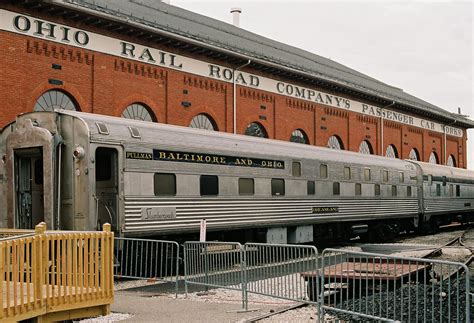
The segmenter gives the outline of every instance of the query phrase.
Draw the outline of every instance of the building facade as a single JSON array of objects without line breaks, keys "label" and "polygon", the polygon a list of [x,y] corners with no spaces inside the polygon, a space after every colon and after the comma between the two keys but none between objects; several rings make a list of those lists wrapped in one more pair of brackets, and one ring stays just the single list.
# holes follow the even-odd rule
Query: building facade
[{"label": "building facade", "polygon": [[389,85],[325,58],[259,36],[234,26],[169,5],[149,0],[123,1],[110,7],[110,2],[97,0],[21,1],[0,1],[0,62],[2,72],[0,76],[0,128],[14,120],[18,114],[35,110],[72,109],[88,112],[263,137],[397,158],[409,159],[466,168],[466,129],[474,127],[473,121],[446,111]]}]

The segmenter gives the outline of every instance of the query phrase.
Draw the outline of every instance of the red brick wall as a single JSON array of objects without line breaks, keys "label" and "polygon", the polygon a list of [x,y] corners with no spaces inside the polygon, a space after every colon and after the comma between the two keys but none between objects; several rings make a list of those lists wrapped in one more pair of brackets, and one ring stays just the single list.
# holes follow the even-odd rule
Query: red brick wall
[{"label": "red brick wall", "polygon": [[[6,32],[0,32],[0,64],[2,72],[0,78],[0,128],[10,122],[20,113],[32,111],[36,100],[47,90],[56,88],[68,93],[77,103],[81,111],[119,116],[128,105],[138,102],[147,105],[153,112],[159,122],[188,126],[194,116],[200,113],[208,114],[216,123],[219,131],[233,132],[233,88],[231,84],[181,72],[128,60]],[[447,155],[444,154],[444,139],[443,134],[384,120],[383,148],[381,142],[380,119],[322,105],[243,87],[237,87],[237,133],[244,133],[248,123],[258,122],[265,127],[269,137],[288,141],[294,129],[303,129],[312,145],[325,146],[330,136],[337,135],[347,150],[358,151],[360,143],[365,139],[370,143],[375,154],[384,154],[388,145],[393,144],[401,158],[407,158],[411,149],[416,147],[423,161],[427,161],[431,152],[435,150],[442,164],[451,153],[455,158],[458,167],[466,167],[466,131],[463,138],[447,137]],[[64,85],[56,86],[48,83],[49,78],[61,80]],[[52,63],[61,65],[61,70],[52,69]],[[190,102],[190,107],[184,107],[182,102]],[[70,25],[75,24],[62,21]]]}]

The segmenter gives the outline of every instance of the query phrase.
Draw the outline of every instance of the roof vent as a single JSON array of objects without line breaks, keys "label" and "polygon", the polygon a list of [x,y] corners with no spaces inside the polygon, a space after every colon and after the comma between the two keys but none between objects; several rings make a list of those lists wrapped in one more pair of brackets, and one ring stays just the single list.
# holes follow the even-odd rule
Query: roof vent
[{"label": "roof vent", "polygon": [[233,15],[233,25],[237,27],[239,27],[240,23],[240,15],[242,11],[242,9],[237,7],[231,8],[231,11],[230,11]]},{"label": "roof vent", "polygon": [[99,134],[108,135],[109,135],[109,132],[107,126],[106,127],[105,123],[100,122],[96,122],[96,125],[98,129]]},{"label": "roof vent", "polygon": [[138,128],[132,127],[128,127],[130,131],[132,139],[133,138],[135,138],[140,139],[141,138],[141,134]]}]

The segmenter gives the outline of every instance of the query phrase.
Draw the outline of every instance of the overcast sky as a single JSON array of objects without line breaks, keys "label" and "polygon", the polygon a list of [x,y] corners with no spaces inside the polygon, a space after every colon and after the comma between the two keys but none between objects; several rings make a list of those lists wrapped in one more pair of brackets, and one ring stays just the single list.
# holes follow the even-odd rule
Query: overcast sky
[{"label": "overcast sky", "polygon": [[[232,19],[230,7],[241,7],[240,27],[281,42],[298,47],[331,59],[394,86],[401,87],[404,91],[452,112],[457,112],[457,108],[461,107],[462,113],[470,115],[474,120],[473,43],[473,1],[392,1],[388,0],[370,1],[316,1],[242,0],[238,1],[226,0],[203,1],[189,0],[171,0],[171,4],[230,23]],[[470,169],[474,169],[474,130],[469,130],[468,164]]]}]

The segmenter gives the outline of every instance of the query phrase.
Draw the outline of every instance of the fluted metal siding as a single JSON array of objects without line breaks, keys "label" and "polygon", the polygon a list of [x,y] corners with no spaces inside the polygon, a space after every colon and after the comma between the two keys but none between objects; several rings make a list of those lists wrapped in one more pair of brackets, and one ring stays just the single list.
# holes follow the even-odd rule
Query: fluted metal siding
[{"label": "fluted metal siding", "polygon": [[[368,220],[373,219],[412,217],[418,214],[418,202],[416,198],[408,199],[337,199],[325,200],[303,199],[263,199],[187,198],[173,198],[167,199],[151,197],[126,197],[125,202],[125,219],[124,232],[143,233],[147,232],[164,233],[192,231],[197,231],[199,227],[199,220],[206,218],[208,230],[230,229],[256,227],[287,226],[301,224],[322,223],[326,222]],[[158,207],[172,207],[176,207],[176,219],[170,220],[141,220],[141,208]],[[326,207],[339,207],[339,212],[320,215],[311,213],[312,207]]]},{"label": "fluted metal siding", "polygon": [[[442,212],[451,213],[471,211],[474,212],[474,199],[454,198],[424,198],[425,213],[437,213]],[[465,206],[465,203],[471,203],[471,206]]]}]

